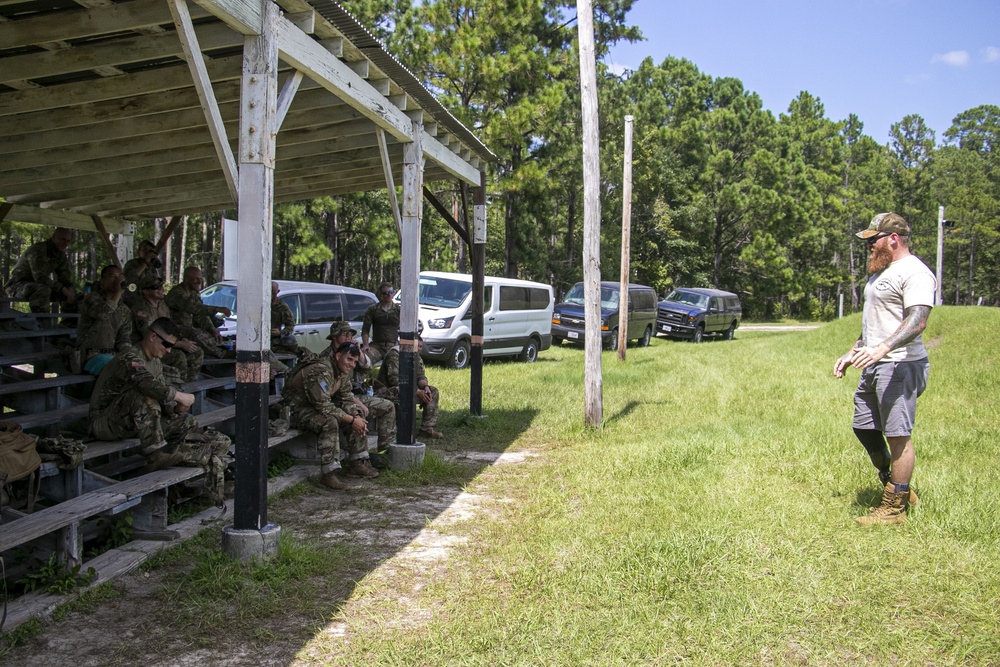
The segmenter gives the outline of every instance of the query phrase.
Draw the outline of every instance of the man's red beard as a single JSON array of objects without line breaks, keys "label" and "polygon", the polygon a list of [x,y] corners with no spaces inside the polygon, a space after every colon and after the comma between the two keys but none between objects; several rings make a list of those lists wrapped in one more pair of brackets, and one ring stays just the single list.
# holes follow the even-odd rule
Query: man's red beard
[{"label": "man's red beard", "polygon": [[867,266],[867,271],[870,276],[884,270],[892,263],[893,255],[892,250],[886,245],[876,245],[871,251]]}]

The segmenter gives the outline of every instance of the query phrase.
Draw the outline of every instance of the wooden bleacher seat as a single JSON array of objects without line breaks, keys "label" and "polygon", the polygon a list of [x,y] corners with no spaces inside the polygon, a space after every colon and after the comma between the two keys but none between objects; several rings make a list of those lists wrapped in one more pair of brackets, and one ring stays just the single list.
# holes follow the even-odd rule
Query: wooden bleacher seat
[{"label": "wooden bleacher seat", "polygon": [[69,374],[60,376],[25,380],[4,380],[0,385],[0,396],[15,393],[43,390],[93,382],[96,378],[92,375],[86,374],[78,375]]},{"label": "wooden bleacher seat", "polygon": [[76,335],[76,329],[68,327],[57,327],[55,328],[28,330],[0,331],[0,340],[20,340],[28,338],[46,338]]}]

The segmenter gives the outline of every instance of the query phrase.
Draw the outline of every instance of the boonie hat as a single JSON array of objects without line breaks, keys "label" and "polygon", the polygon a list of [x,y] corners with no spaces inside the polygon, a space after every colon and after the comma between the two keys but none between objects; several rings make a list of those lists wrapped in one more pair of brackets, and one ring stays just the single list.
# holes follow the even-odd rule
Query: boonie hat
[{"label": "boonie hat", "polygon": [[326,339],[332,340],[338,336],[348,333],[353,336],[357,334],[357,331],[351,327],[349,322],[341,320],[331,323],[330,332]]},{"label": "boonie hat", "polygon": [[906,237],[910,237],[910,227],[902,217],[894,213],[889,212],[876,215],[872,220],[868,228],[855,234],[858,238],[867,239],[880,234],[890,234],[894,233]]}]

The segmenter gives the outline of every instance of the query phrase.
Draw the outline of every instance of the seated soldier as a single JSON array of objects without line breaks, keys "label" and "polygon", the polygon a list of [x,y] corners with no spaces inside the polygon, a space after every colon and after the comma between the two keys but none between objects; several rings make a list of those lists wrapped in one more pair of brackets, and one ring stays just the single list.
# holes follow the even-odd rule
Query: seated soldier
[{"label": "seated soldier", "polygon": [[[439,392],[437,388],[429,385],[420,351],[422,350],[422,339],[418,334],[417,339],[418,350],[414,357],[414,367],[416,383],[416,404],[422,407],[423,413],[419,434],[435,439],[443,437],[442,433],[435,428],[439,412]],[[382,362],[378,378],[382,386],[379,393],[384,397],[394,401],[398,406],[399,400],[399,381],[400,367],[399,348],[398,344],[388,350]]]},{"label": "seated soldier", "polygon": [[151,323],[146,334],[135,347],[120,353],[106,365],[98,379],[90,403],[90,426],[92,435],[107,441],[138,437],[149,471],[177,464],[198,467],[205,471],[205,487],[218,506],[222,504],[225,492],[224,471],[233,458],[229,455],[230,439],[214,430],[198,428],[196,419],[187,412],[195,400],[192,394],[180,391],[164,380],[161,359],[176,342],[178,329],[170,319],[158,318]]},{"label": "seated soldier", "polygon": [[[146,274],[140,280],[139,300],[132,305],[133,331],[132,341],[135,345],[148,334],[150,323],[162,317],[171,318],[171,312],[164,302],[163,281],[154,274]],[[168,380],[173,384],[191,381],[198,377],[205,353],[196,343],[184,337],[185,330],[179,327],[180,337],[170,351],[162,359],[165,375],[169,368],[174,370],[174,376],[168,376]]]},{"label": "seated soldier", "polygon": [[73,237],[72,230],[58,226],[49,239],[31,245],[18,260],[6,285],[7,291],[13,298],[27,300],[33,313],[49,312],[52,302],[64,302],[69,305],[75,305],[77,295],[66,251]]},{"label": "seated soldier", "polygon": [[[371,361],[364,352],[360,352],[352,377],[352,392],[354,400],[361,410],[361,414],[368,420],[375,419],[378,432],[378,450],[383,451],[396,441],[396,418],[395,405],[391,400],[369,393],[371,386]],[[327,338],[332,341],[330,346],[323,351],[322,355],[332,355],[333,350],[346,343],[352,343],[358,332],[345,321],[337,321],[332,324]]]},{"label": "seated soldier", "polygon": [[81,304],[78,330],[77,345],[83,370],[95,376],[100,374],[102,368],[119,352],[126,350],[132,346],[132,320],[130,311],[122,301],[124,286],[121,269],[112,264],[103,268],[97,288],[89,293]]},{"label": "seated soldier", "polygon": [[89,412],[91,433],[94,437],[106,440],[118,440],[135,437],[139,439],[148,467],[153,470],[182,462],[183,457],[179,448],[188,432],[197,426],[197,422],[187,411],[194,401],[194,395],[177,390],[164,380],[161,360],[177,340],[178,328],[169,318],[159,318],[151,323],[147,332],[137,344],[117,354],[101,371],[92,394]]},{"label": "seated soldier", "polygon": [[232,358],[236,356],[220,346],[221,337],[212,320],[212,316],[219,312],[227,318],[233,314],[228,307],[207,305],[202,302],[200,295],[202,284],[202,272],[198,266],[188,266],[184,272],[183,281],[168,292],[165,298],[165,303],[169,307],[172,319],[181,327],[187,337],[196,342],[208,356],[219,358]]},{"label": "seated soldier", "polygon": [[360,352],[356,343],[346,343],[335,349],[332,356],[321,356],[305,360],[296,365],[287,378],[284,386],[282,403],[291,409],[291,426],[318,434],[317,447],[320,459],[321,484],[333,490],[346,490],[354,487],[340,480],[336,473],[341,469],[340,456],[340,440],[343,435],[346,444],[347,462],[344,472],[355,477],[376,477],[380,474],[370,465],[366,442],[367,424],[351,394],[351,377]]},{"label": "seated soldier", "polygon": [[155,244],[149,240],[143,240],[138,246],[136,256],[131,259],[121,268],[126,284],[125,303],[131,308],[141,300],[141,285],[144,278],[159,278],[158,270],[162,267],[162,262],[157,256]]}]

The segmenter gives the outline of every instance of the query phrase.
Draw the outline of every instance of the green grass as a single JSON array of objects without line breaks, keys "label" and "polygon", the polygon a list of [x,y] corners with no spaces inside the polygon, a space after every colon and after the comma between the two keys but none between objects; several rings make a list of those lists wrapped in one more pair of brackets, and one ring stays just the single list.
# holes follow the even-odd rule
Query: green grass
[{"label": "green grass", "polygon": [[[687,343],[658,340],[648,349],[629,348],[626,365],[604,354],[604,430],[583,430],[583,350],[566,347],[544,352],[537,364],[487,363],[485,370],[485,420],[463,419],[469,374],[429,368],[450,413],[449,440],[469,449],[530,449],[542,454],[527,465],[492,467],[469,485],[471,491],[504,499],[463,529],[473,538],[452,557],[455,565],[421,591],[423,607],[436,610],[418,632],[347,618],[353,633],[348,645],[317,635],[308,651],[331,656],[328,664],[573,665],[698,664],[997,664],[1000,660],[1000,501],[994,473],[1000,405],[1000,359],[995,341],[1000,310],[939,307],[932,316],[924,339],[932,342],[930,387],[921,399],[914,437],[918,459],[914,483],[924,502],[903,527],[860,528],[853,523],[880,494],[875,474],[850,429],[851,396],[859,374],[837,381],[831,374],[834,359],[848,349],[861,327],[856,315],[808,332],[739,334],[734,342]],[[386,597],[379,612],[362,603],[365,613],[391,615],[394,602]]]}]

